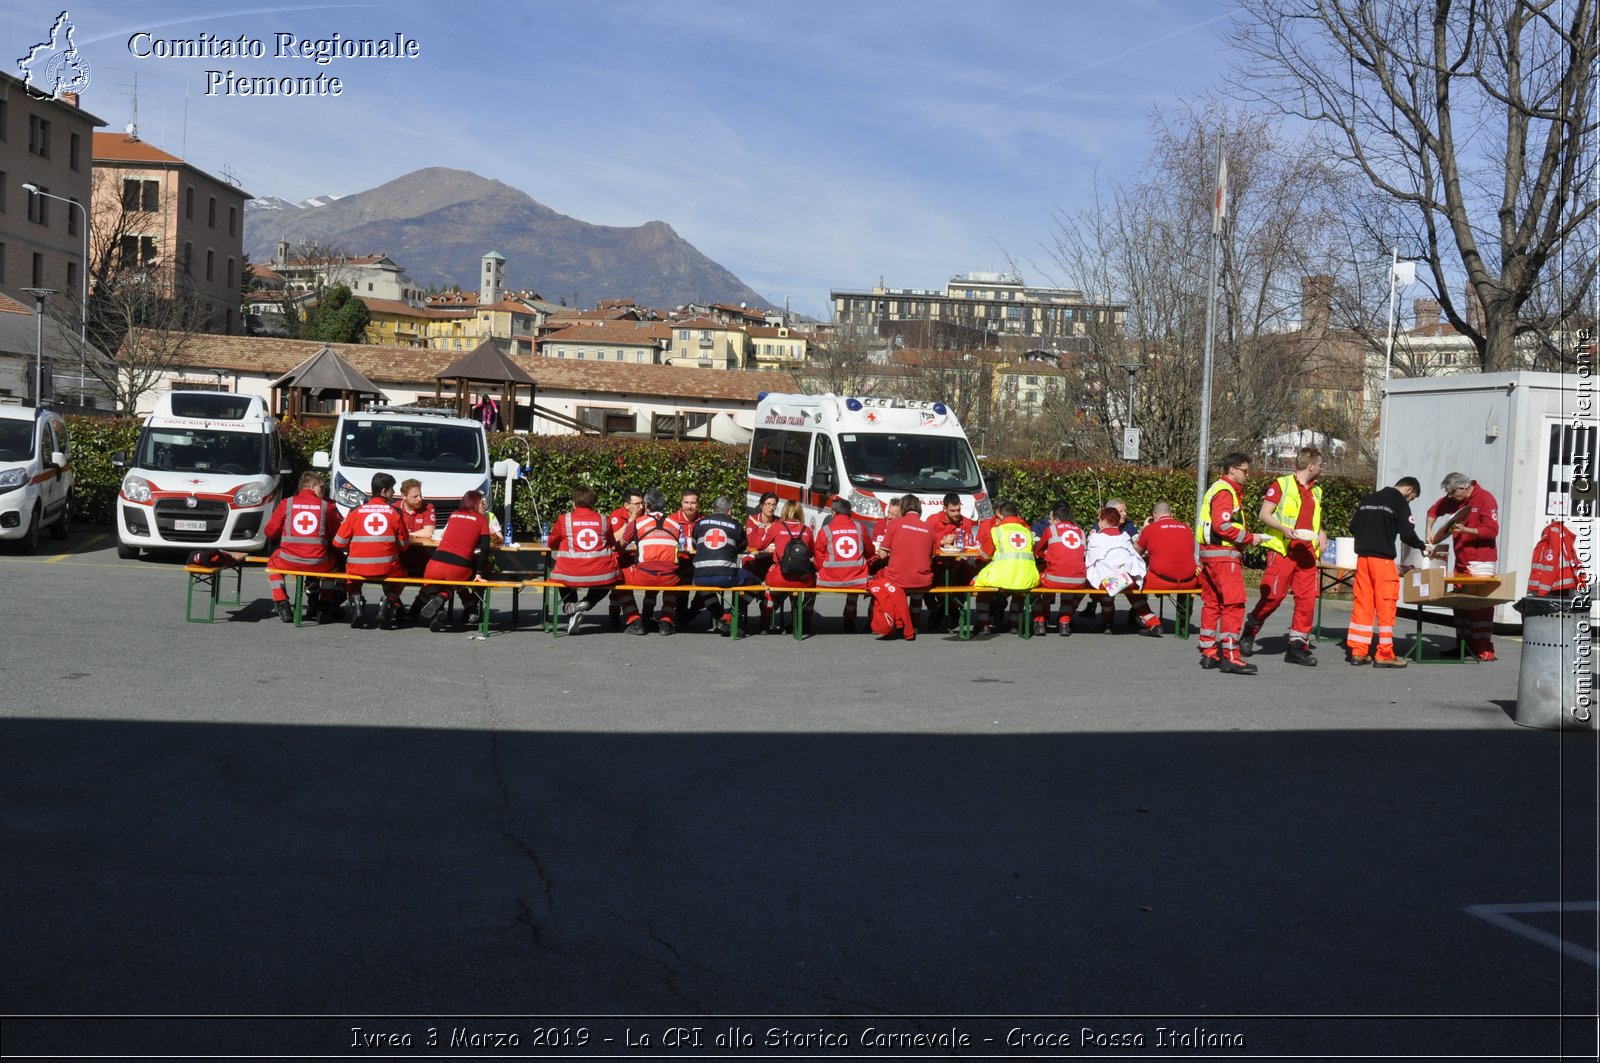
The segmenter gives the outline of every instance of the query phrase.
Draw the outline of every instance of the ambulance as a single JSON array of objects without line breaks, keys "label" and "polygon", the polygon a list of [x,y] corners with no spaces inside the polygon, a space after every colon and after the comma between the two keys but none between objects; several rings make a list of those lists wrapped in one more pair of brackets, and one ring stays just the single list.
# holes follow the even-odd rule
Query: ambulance
[{"label": "ambulance", "polygon": [[143,426],[131,461],[125,451],[113,453],[113,466],[126,471],[115,503],[119,558],[135,559],[142,549],[190,550],[207,547],[249,552],[265,547],[263,528],[280,496],[281,479],[291,473],[282,458],[278,423],[260,396],[206,391],[173,391],[163,396]]},{"label": "ambulance", "polygon": [[994,514],[976,459],[956,415],[942,402],[866,396],[846,397],[829,395],[765,394],[759,396],[749,454],[747,508],[753,511],[762,493],[772,491],[782,500],[801,501],[808,525],[819,523],[835,497],[845,498],[873,532],[891,500],[911,493],[919,498],[925,513],[941,508],[944,496],[953,492],[961,497],[963,514],[979,520]]}]

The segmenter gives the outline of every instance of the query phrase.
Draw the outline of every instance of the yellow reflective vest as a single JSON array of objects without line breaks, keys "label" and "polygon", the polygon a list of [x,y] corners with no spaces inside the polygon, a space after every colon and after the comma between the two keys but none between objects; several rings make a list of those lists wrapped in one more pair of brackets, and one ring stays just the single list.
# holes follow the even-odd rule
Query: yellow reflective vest
[{"label": "yellow reflective vest", "polygon": [[1231,480],[1224,477],[1215,481],[1204,496],[1201,505],[1201,511],[1197,516],[1195,531],[1196,542],[1203,546],[1212,546],[1225,545],[1236,548],[1242,547],[1244,543],[1234,544],[1219,536],[1214,535],[1211,522],[1212,504],[1215,497],[1218,493],[1225,490],[1232,495],[1233,501],[1232,509],[1233,517],[1231,523],[1238,525],[1242,529],[1246,529],[1240,495]]},{"label": "yellow reflective vest", "polygon": [[[1279,519],[1292,527],[1296,525],[1301,509],[1301,496],[1298,482],[1293,474],[1287,474],[1278,478],[1276,482],[1282,497],[1276,508]],[[1322,486],[1315,482],[1311,487],[1313,502],[1311,531],[1320,533],[1322,520]],[[1265,533],[1269,538],[1261,545],[1286,557],[1287,547],[1283,533],[1277,529],[1269,527]],[[1311,548],[1315,551],[1315,544],[1310,544]]]},{"label": "yellow reflective vest", "polygon": [[1029,526],[1014,520],[992,525],[991,533],[994,550],[993,557],[973,579],[973,585],[1006,590],[1030,590],[1038,585],[1039,577],[1034,558],[1035,538]]}]

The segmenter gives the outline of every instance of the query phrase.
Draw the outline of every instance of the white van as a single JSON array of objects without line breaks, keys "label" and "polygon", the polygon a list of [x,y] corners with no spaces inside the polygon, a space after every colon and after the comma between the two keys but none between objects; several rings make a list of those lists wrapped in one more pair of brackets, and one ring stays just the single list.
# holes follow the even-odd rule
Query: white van
[{"label": "white van", "polygon": [[136,559],[142,549],[189,550],[206,547],[249,552],[265,547],[263,528],[280,496],[281,479],[292,472],[283,463],[278,423],[260,396],[208,391],[174,391],[162,396],[142,428],[133,458],[121,450],[113,454],[113,467],[126,470],[116,504],[119,558]]},{"label": "white van", "polygon": [[74,485],[74,474],[70,459],[70,442],[65,421],[54,412],[26,407],[0,407],[0,540],[16,541],[24,552],[35,550],[41,528],[48,528],[53,539],[65,539],[70,532]]},{"label": "white van", "polygon": [[450,411],[418,406],[369,406],[365,411],[341,413],[335,427],[332,452],[320,451],[313,456],[313,466],[330,470],[330,496],[342,514],[367,502],[373,473],[384,472],[394,475],[397,485],[410,477],[420,481],[425,500],[434,505],[440,528],[468,490],[480,490],[486,499],[491,498],[488,441],[482,422],[455,417]]},{"label": "white van", "polygon": [[884,517],[888,500],[908,494],[919,496],[925,512],[939,508],[946,493],[959,494],[964,514],[979,520],[994,514],[973,452],[955,414],[941,402],[869,397],[843,397],[831,395],[766,394],[759,397],[749,455],[747,506],[753,510],[761,494],[771,490],[781,499],[802,502],[807,523],[815,523],[836,496],[847,499],[856,513],[871,524]]}]

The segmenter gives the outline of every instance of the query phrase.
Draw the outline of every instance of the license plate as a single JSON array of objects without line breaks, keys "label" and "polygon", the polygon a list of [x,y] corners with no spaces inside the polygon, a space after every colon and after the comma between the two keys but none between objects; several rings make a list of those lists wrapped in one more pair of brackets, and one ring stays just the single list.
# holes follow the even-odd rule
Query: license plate
[{"label": "license plate", "polygon": [[188,519],[176,519],[174,522],[174,530],[178,531],[199,532],[207,530],[207,522],[204,520]]}]

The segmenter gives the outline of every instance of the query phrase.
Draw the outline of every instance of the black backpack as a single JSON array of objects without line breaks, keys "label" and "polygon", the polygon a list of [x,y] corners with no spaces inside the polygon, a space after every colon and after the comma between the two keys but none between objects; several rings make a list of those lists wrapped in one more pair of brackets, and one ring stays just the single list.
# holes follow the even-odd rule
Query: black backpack
[{"label": "black backpack", "polygon": [[794,536],[789,539],[778,561],[778,567],[783,576],[792,580],[803,580],[815,574],[815,569],[813,552],[800,537]]}]

